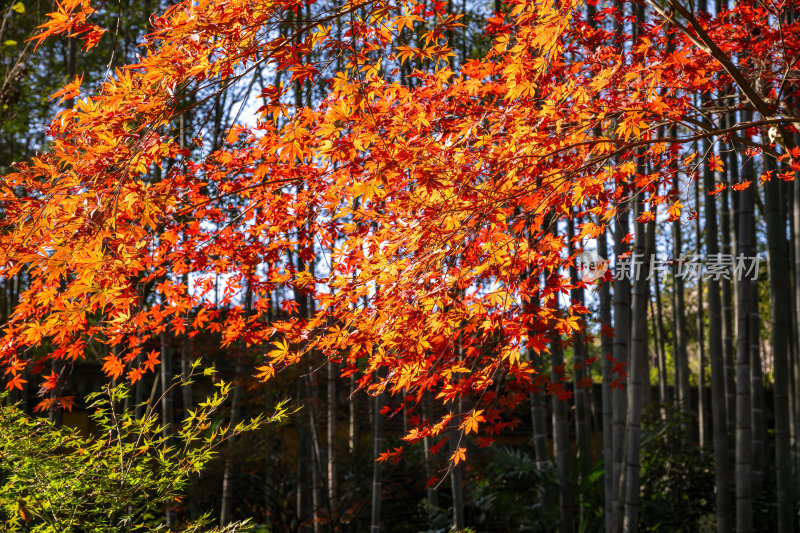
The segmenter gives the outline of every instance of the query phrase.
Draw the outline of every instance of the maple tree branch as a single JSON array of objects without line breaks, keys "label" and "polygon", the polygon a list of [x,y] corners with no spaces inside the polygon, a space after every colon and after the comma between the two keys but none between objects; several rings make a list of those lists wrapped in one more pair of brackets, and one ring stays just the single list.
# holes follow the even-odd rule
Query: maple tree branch
[{"label": "maple tree branch", "polygon": [[[729,128],[701,133],[684,138],[674,137],[659,137],[652,139],[642,139],[632,142],[628,142],[615,139],[593,139],[567,145],[540,156],[535,156],[542,158],[551,157],[559,153],[579,147],[604,144],[622,145],[611,152],[589,159],[582,165],[568,172],[562,176],[562,180],[568,180],[577,175],[600,165],[635,148],[660,143],[680,143],[696,141],[717,135],[721,136],[752,127],[761,125],[786,123],[792,120],[787,118],[775,118],[765,120],[740,123]],[[777,157],[778,153],[769,148],[754,142],[741,139],[736,139],[745,144],[759,148],[765,152]],[[542,177],[542,179],[562,174],[563,169],[559,169]],[[512,197],[518,197],[525,193],[524,189]]]},{"label": "maple tree branch", "polygon": [[[604,144],[621,146],[609,154],[604,154],[590,160],[584,165],[579,167],[578,171],[583,170],[599,162],[623,153],[627,150],[643,146],[661,143],[682,143],[700,140],[713,136],[721,136],[754,127],[771,124],[782,124],[800,120],[796,117],[793,118],[774,118],[755,121],[741,122],[728,128],[711,130],[685,137],[657,137],[649,139],[642,139],[635,141],[625,141],[618,139],[607,138],[603,139],[591,139],[569,144],[556,149],[543,155],[529,156],[542,158],[551,157],[560,153],[582,146],[590,146]],[[762,149],[766,148],[763,144],[755,143],[751,141],[752,145]],[[562,171],[559,169],[556,173]]]},{"label": "maple tree branch", "polygon": [[697,47],[711,56],[719,62],[735,82],[745,96],[760,114],[765,117],[775,116],[775,110],[771,108],[752,86],[744,75],[731,60],[719,47],[705,30],[693,14],[678,0],[667,0],[674,10],[687,20],[696,33],[692,33],[685,25],[675,20],[674,15],[669,14],[653,0],[646,0],[649,5],[666,21],[678,28]]},{"label": "maple tree branch", "polygon": [[[740,124],[731,128],[721,129],[715,127],[709,128],[702,121],[685,116],[682,120],[697,126],[707,133],[703,134],[704,138],[714,136],[728,137],[744,145],[760,149],[764,152],[778,159],[780,154],[765,144],[756,142],[748,138],[733,134],[734,131],[771,123],[776,123],[776,121],[757,121]],[[787,121],[791,119],[780,119],[778,123]]]},{"label": "maple tree branch", "polygon": [[795,58],[788,63],[781,78],[781,82],[776,94],[776,101],[779,102],[781,98],[787,82],[789,74],[794,66],[800,59],[800,53]]}]

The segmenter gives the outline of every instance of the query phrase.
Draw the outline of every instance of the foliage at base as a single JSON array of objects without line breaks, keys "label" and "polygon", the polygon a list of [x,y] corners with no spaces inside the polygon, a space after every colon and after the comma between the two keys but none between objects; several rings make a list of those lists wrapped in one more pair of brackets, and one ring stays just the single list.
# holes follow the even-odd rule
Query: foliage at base
[{"label": "foliage at base", "polygon": [[[216,455],[219,444],[259,427],[266,422],[275,422],[287,417],[286,402],[279,403],[272,417],[261,416],[233,425],[224,423],[215,415],[230,394],[231,385],[220,381],[216,391],[194,410],[190,410],[180,424],[166,431],[153,407],[159,402],[154,393],[140,408],[141,416],[136,417],[136,410],[122,407],[131,392],[126,385],[106,386],[101,393],[93,393],[86,399],[94,429],[89,436],[81,435],[75,428],[57,427],[46,419],[29,417],[17,406],[0,405],[0,516],[2,531],[69,532],[123,532],[170,531],[164,521],[164,509],[179,502],[193,475],[201,471]],[[234,523],[220,530],[211,528],[207,516],[180,527],[184,531],[239,531],[245,522]],[[196,364],[190,377],[172,384],[187,386],[199,373]],[[209,376],[214,370],[206,369],[202,373]],[[3,394],[0,398],[5,403],[7,395]]]}]

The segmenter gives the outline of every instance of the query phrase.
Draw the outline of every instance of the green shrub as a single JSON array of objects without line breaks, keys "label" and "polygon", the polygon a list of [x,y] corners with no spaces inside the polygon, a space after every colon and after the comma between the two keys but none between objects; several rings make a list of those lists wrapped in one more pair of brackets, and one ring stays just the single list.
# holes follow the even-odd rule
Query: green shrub
[{"label": "green shrub", "polygon": [[713,457],[711,453],[691,446],[680,446],[684,426],[691,422],[681,417],[681,413],[671,406],[667,408],[666,417],[662,418],[656,406],[648,410],[643,421],[641,493],[640,521],[639,526],[641,531],[688,532],[696,532],[707,526],[710,516],[713,521],[715,509],[714,493],[715,489]]},{"label": "green shrub", "polygon": [[[102,392],[89,395],[87,402],[96,431],[85,437],[73,428],[55,426],[45,419],[28,417],[16,406],[0,406],[0,515],[2,531],[68,532],[151,531],[168,531],[163,520],[165,505],[179,501],[192,475],[201,471],[215,455],[220,444],[246,431],[252,431],[264,423],[280,420],[287,415],[284,401],[279,404],[274,415],[268,418],[262,415],[233,426],[220,424],[212,417],[229,395],[231,386],[220,382],[214,394],[188,413],[171,436],[165,436],[157,415],[152,408],[159,400],[152,398],[143,405],[143,415],[137,419],[134,410],[120,408],[130,392],[126,385],[106,386]],[[220,531],[208,528],[209,516],[181,528],[186,531]],[[189,380],[178,379],[173,385],[187,386],[200,373],[196,362]],[[236,522],[222,531],[237,531],[245,524]],[[201,374],[210,375],[214,369],[205,369]],[[5,403],[6,397],[4,393],[0,398]]]}]

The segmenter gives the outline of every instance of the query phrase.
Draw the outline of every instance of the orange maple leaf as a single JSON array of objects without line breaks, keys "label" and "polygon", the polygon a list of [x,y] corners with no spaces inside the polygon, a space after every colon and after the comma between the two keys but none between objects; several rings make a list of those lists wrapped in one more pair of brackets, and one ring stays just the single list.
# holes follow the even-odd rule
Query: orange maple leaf
[{"label": "orange maple leaf", "polygon": [[655,218],[654,214],[650,211],[645,211],[641,213],[639,217],[637,217],[637,222],[642,223],[647,223],[651,222],[655,220]]},{"label": "orange maple leaf", "polygon": [[19,375],[14,374],[11,380],[7,383],[6,388],[9,390],[17,389],[19,390],[23,390],[23,384],[28,382]]},{"label": "orange maple leaf", "polygon": [[465,460],[466,454],[466,448],[458,447],[453,453],[449,459],[456,465],[461,461]]},{"label": "orange maple leaf", "polygon": [[160,364],[160,360],[158,358],[160,354],[158,350],[153,350],[147,354],[147,360],[143,363],[144,365],[145,371],[154,371],[156,365]]},{"label": "orange maple leaf", "polygon": [[135,384],[137,381],[141,379],[143,375],[143,371],[142,370],[138,368],[134,368],[129,371],[127,375],[129,380],[130,380],[131,385]]},{"label": "orange maple leaf", "polygon": [[124,366],[121,360],[117,357],[113,355],[109,355],[103,358],[104,362],[105,361],[102,367],[103,372],[114,379],[118,378],[124,371]]},{"label": "orange maple leaf", "polygon": [[717,183],[714,189],[710,190],[707,194],[711,196],[716,196],[718,195],[728,187],[725,183]]},{"label": "orange maple leaf", "polygon": [[724,170],[724,164],[721,158],[714,154],[710,154],[708,160],[708,166],[711,171],[720,171],[720,172]]},{"label": "orange maple leaf", "polygon": [[478,432],[478,427],[480,422],[485,422],[485,418],[481,414],[484,410],[476,410],[467,415],[459,428],[464,430],[466,435],[472,432]]},{"label": "orange maple leaf", "polygon": [[684,206],[680,202],[676,201],[668,208],[669,220],[671,222],[680,219],[681,208]]},{"label": "orange maple leaf", "polygon": [[44,381],[41,386],[41,391],[44,393],[48,392],[52,390],[56,387],[58,380],[58,376],[55,372],[51,371],[49,375],[44,376]]},{"label": "orange maple leaf", "polygon": [[60,89],[49,96],[48,99],[51,100],[60,97],[59,103],[72,98],[77,98],[81,93],[81,83],[83,80],[83,73],[79,76],[75,76],[75,79],[70,82]]}]

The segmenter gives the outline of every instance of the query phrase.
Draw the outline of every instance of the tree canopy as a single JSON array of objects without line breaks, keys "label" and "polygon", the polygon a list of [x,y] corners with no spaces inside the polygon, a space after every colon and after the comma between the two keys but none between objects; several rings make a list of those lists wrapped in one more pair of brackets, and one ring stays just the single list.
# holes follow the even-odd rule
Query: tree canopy
[{"label": "tree canopy", "polygon": [[[761,153],[781,163],[759,180],[793,180],[800,154],[795,144],[800,36],[795,3],[742,2],[712,14],[674,0],[631,4],[643,13],[635,25],[619,5],[586,9],[575,0],[503,2],[485,24],[486,52],[458,63],[452,51],[461,16],[446,2],[389,1],[316,3],[297,1],[186,0],[150,17],[152,27],[139,49],[137,63],[113,68],[98,87],[85,87],[79,75],[52,97],[74,102],[49,122],[47,148],[3,177],[0,198],[5,223],[0,238],[0,276],[24,274],[30,281],[3,333],[0,355],[9,389],[22,388],[24,368],[43,370],[47,361],[81,359],[93,343],[117,348],[104,357],[103,370],[111,378],[135,381],[158,364],[158,353],[140,354],[147,340],[166,330],[192,337],[202,331],[219,332],[224,347],[240,343],[263,348],[264,360],[254,371],[265,380],[313,351],[345,364],[345,373],[359,373],[360,386],[375,394],[387,390],[415,403],[428,390],[446,404],[467,396],[474,400],[464,413],[454,409],[440,420],[417,420],[408,441],[440,434],[453,417],[465,434],[485,428],[488,436],[514,423],[501,415],[537,388],[568,396],[563,384],[537,373],[532,357],[587,329],[588,309],[578,300],[562,306],[562,296],[589,283],[571,279],[568,272],[586,241],[604,233],[617,215],[636,203],[639,222],[673,221],[687,215],[672,182],[678,170],[698,177],[704,166],[721,171],[724,160],[698,146],[705,139],[741,148],[747,157]],[[34,40],[38,45],[55,36],[80,37],[88,50],[115,28],[97,26],[97,4],[88,0],[61,0]],[[200,105],[243,85],[256,90],[257,109],[241,104],[240,121],[221,133],[208,130],[203,115],[180,121]],[[60,379],[53,371],[40,384],[46,394]],[[559,222],[569,218],[578,226],[571,236]],[[277,74],[267,82],[257,76],[265,68]],[[275,305],[285,312],[276,320],[267,313]],[[451,456],[455,464],[464,457],[461,447]],[[735,191],[752,186],[746,181],[731,185]],[[725,182],[706,193],[719,194]]]}]

